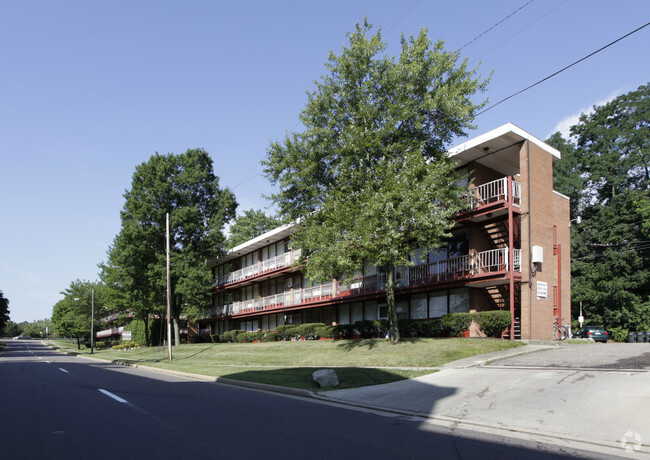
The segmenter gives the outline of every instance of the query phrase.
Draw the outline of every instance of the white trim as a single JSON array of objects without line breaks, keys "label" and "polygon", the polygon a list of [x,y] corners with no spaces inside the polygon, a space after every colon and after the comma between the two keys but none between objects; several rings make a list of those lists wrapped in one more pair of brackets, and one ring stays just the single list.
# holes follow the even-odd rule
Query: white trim
[{"label": "white trim", "polygon": [[553,193],[559,196],[568,200],[570,200],[570,198],[568,196],[554,190],[553,189]]},{"label": "white trim", "polygon": [[558,159],[562,158],[561,157],[560,151],[554,148],[522,129],[511,123],[507,123],[486,133],[471,139],[457,146],[452,148],[447,151],[448,155],[452,157],[489,141],[505,135],[511,133],[519,137],[523,140],[529,140]]}]

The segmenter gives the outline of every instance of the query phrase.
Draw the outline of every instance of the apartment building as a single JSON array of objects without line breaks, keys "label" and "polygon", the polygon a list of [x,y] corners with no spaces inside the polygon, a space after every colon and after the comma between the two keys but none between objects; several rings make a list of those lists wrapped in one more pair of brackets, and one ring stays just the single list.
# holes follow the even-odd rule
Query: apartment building
[{"label": "apartment building", "polygon": [[[445,245],[425,254],[415,250],[412,260],[414,265],[395,269],[397,317],[417,320],[439,317],[447,313],[480,311],[500,309],[510,311],[514,322],[506,338],[552,340],[554,319],[559,318],[562,323],[570,322],[570,290],[569,199],[553,190],[553,162],[561,158],[558,151],[513,124],[507,124],[448,150],[448,154],[457,161],[459,171],[468,176],[472,184],[465,209],[456,216],[452,236]],[[387,318],[385,291],[385,274],[369,261],[350,282],[335,280],[315,284],[305,278],[297,262],[300,258],[300,248],[292,248],[291,237],[295,227],[288,225],[275,229],[236,247],[226,255],[208,262],[214,278],[213,305],[198,321],[197,333],[221,333],[230,329],[273,330],[279,325],[318,322],[329,324],[350,324],[356,321]],[[473,337],[481,333],[476,330],[470,330]]]}]

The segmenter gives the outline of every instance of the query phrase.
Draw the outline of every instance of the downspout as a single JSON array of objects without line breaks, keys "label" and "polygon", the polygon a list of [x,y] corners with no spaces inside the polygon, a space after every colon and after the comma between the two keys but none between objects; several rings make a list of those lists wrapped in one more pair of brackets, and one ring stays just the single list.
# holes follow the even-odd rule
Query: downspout
[{"label": "downspout", "polygon": [[533,272],[531,259],[532,253],[532,222],[531,199],[531,183],[530,160],[529,138],[526,141],[527,165],[527,183],[528,191],[527,195],[528,217],[528,251],[529,273],[529,339],[532,339],[532,315],[533,285]]},{"label": "downspout", "polygon": [[513,198],[513,179],[509,176],[507,179],[507,192],[509,193],[508,208],[508,257],[509,263],[508,267],[509,287],[509,300],[511,319],[510,334],[510,340],[514,340],[515,322],[514,288],[514,247],[513,249],[514,241],[514,230],[512,202]]}]

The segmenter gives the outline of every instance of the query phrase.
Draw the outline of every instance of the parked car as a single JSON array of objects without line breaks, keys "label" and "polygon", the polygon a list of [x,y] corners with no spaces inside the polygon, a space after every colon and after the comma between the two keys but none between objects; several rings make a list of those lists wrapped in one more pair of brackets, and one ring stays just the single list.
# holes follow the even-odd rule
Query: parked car
[{"label": "parked car", "polygon": [[590,338],[597,342],[601,342],[606,343],[609,337],[608,333],[604,328],[597,326],[586,326],[579,329],[574,335],[574,337],[581,338]]},{"label": "parked car", "polygon": [[13,340],[18,340],[28,339],[32,338],[28,335],[20,335],[15,337],[14,336]]}]

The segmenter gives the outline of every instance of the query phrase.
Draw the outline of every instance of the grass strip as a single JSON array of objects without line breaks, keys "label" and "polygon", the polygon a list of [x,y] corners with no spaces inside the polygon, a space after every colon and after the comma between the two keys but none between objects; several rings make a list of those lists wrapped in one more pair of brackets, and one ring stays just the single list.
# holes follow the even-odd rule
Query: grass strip
[{"label": "grass strip", "polygon": [[[94,357],[114,361],[137,364],[189,373],[305,389],[318,389],[310,376],[316,369],[335,368],[340,380],[339,388],[349,388],[386,383],[412,378],[434,372],[436,368],[449,362],[485,353],[522,346],[520,342],[478,339],[422,339],[403,339],[397,346],[384,339],[373,339],[329,341],[282,342],[233,344],[190,344],[173,347],[173,359],[169,363],[165,347],[142,347],[137,349],[118,351],[107,349],[95,350]],[[63,348],[68,348],[68,344],[57,342]],[[90,352],[82,347],[81,354]],[[76,345],[72,351],[78,352]]]}]

